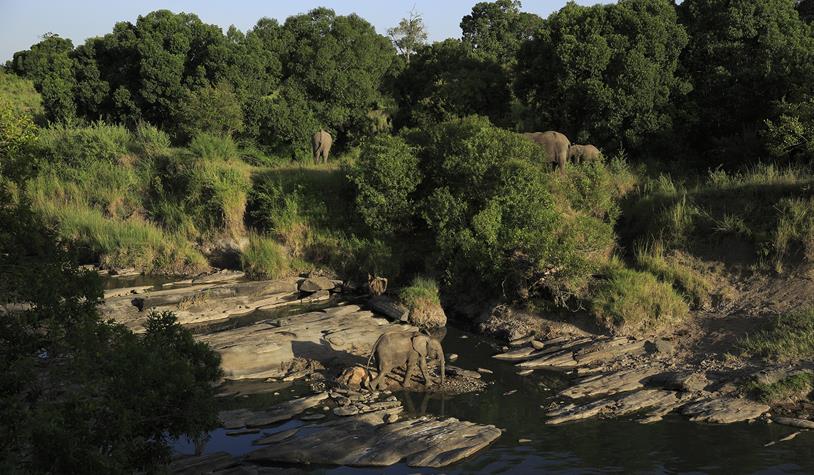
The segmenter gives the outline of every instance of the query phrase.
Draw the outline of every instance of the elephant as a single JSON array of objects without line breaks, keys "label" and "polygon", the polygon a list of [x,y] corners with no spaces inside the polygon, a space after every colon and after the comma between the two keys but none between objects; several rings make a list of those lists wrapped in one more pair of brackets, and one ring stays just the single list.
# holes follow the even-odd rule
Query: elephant
[{"label": "elephant", "polygon": [[394,369],[401,366],[405,366],[405,374],[403,386],[407,385],[411,379],[416,364],[417,362],[425,382],[425,386],[429,386],[431,380],[428,374],[425,358],[438,359],[440,366],[440,384],[444,385],[445,373],[445,362],[443,350],[440,341],[420,332],[410,332],[396,331],[382,334],[373,346],[368,362],[369,369],[371,360],[375,354],[377,361],[378,375],[370,383],[370,390],[377,390],[384,382],[386,376]]},{"label": "elephant", "polygon": [[554,131],[539,132],[524,133],[523,136],[544,147],[548,160],[557,165],[561,173],[564,172],[567,160],[570,143],[569,139],[562,133]]},{"label": "elephant", "polygon": [[588,162],[601,161],[603,157],[602,153],[596,146],[589,144],[584,145],[578,144],[574,144],[569,147],[568,154],[569,159],[575,164],[579,164],[583,162]]},{"label": "elephant", "polygon": [[321,130],[315,133],[312,138],[312,144],[313,158],[315,163],[327,163],[333,139],[327,131],[321,129]]}]

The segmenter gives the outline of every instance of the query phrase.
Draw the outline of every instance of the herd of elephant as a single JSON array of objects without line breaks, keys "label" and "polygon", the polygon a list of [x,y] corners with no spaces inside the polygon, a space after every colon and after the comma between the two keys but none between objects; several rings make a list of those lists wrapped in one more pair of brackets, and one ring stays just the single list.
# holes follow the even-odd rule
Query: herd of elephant
[{"label": "herd of elephant", "polygon": [[[602,160],[602,152],[592,144],[571,144],[570,140],[562,133],[554,131],[537,132],[523,133],[523,136],[543,147],[550,162],[558,167],[560,171],[564,171],[566,164],[570,161],[577,164],[585,162],[598,161]],[[327,163],[333,140],[332,136],[326,130],[320,130],[312,136],[312,147],[314,163]]]}]

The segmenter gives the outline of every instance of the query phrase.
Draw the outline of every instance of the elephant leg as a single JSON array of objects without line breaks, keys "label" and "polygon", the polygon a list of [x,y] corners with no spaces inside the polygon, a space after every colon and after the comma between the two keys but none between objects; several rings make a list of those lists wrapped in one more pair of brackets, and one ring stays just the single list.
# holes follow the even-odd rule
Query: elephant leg
[{"label": "elephant leg", "polygon": [[379,368],[379,373],[376,378],[371,381],[370,386],[371,390],[376,390],[380,387],[386,376],[393,368],[384,364],[380,364],[378,370]]},{"label": "elephant leg", "polygon": [[419,363],[419,367],[420,369],[425,382],[425,386],[430,386],[431,382],[427,369],[427,365],[424,357],[420,357],[418,363]]},{"label": "elephant leg", "polygon": [[416,363],[416,357],[413,351],[410,355],[406,364],[405,376],[403,385],[406,386],[410,383]]}]

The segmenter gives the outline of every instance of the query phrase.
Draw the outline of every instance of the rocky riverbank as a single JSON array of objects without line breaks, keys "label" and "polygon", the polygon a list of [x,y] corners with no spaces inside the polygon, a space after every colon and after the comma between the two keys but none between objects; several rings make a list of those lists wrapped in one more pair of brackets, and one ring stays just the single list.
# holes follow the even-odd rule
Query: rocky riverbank
[{"label": "rocky riverbank", "polygon": [[[307,278],[246,282],[236,273],[223,272],[159,286],[141,286],[107,291],[103,313],[139,332],[151,311],[173,311],[182,324],[192,329],[197,339],[206,342],[221,355],[225,381],[220,397],[232,399],[272,391],[276,383],[309,380],[313,394],[262,409],[233,409],[219,414],[228,436],[265,432],[256,443],[262,447],[239,460],[214,454],[175,462],[173,468],[182,474],[203,470],[229,470],[257,463],[307,463],[384,466],[402,462],[412,466],[441,467],[463,459],[492,443],[502,433],[497,427],[434,416],[400,418],[403,406],[391,392],[372,392],[362,389],[369,377],[364,367],[377,339],[386,332],[414,332],[419,330],[400,319],[392,321],[367,309],[365,299],[345,292],[340,283],[324,278]],[[479,372],[450,365],[444,385],[426,388],[419,375],[404,383],[404,371],[397,371],[385,380],[385,387],[394,390],[434,391],[451,394],[480,390],[486,385]],[[307,424],[283,434],[273,432],[273,426],[295,418]],[[433,378],[439,377],[437,365],[429,365]],[[232,381],[248,382],[236,390]]]}]

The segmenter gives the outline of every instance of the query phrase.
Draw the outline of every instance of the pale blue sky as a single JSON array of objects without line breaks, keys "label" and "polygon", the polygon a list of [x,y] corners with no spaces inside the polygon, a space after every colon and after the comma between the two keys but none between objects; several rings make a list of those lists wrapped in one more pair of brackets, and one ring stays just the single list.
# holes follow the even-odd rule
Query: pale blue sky
[{"label": "pale blue sky", "polygon": [[[228,1],[194,0],[78,0],[70,1],[50,0],[0,0],[0,65],[10,58],[15,51],[30,48],[44,33],[51,32],[72,39],[75,45],[83,43],[86,38],[109,33],[116,21],[135,21],[138,16],[159,9],[195,13],[205,22],[218,25],[225,29],[233,24],[243,31],[251,28],[261,17],[269,17],[284,21],[286,17],[307,11],[318,6],[325,6],[333,9],[339,14],[357,13],[373,24],[379,33],[394,25],[414,6],[423,15],[431,41],[460,36],[459,21],[478,0],[284,0],[232,0]],[[567,0],[523,0],[523,10],[535,13],[544,17],[563,6]],[[580,4],[610,3],[608,0],[579,0]]]}]

